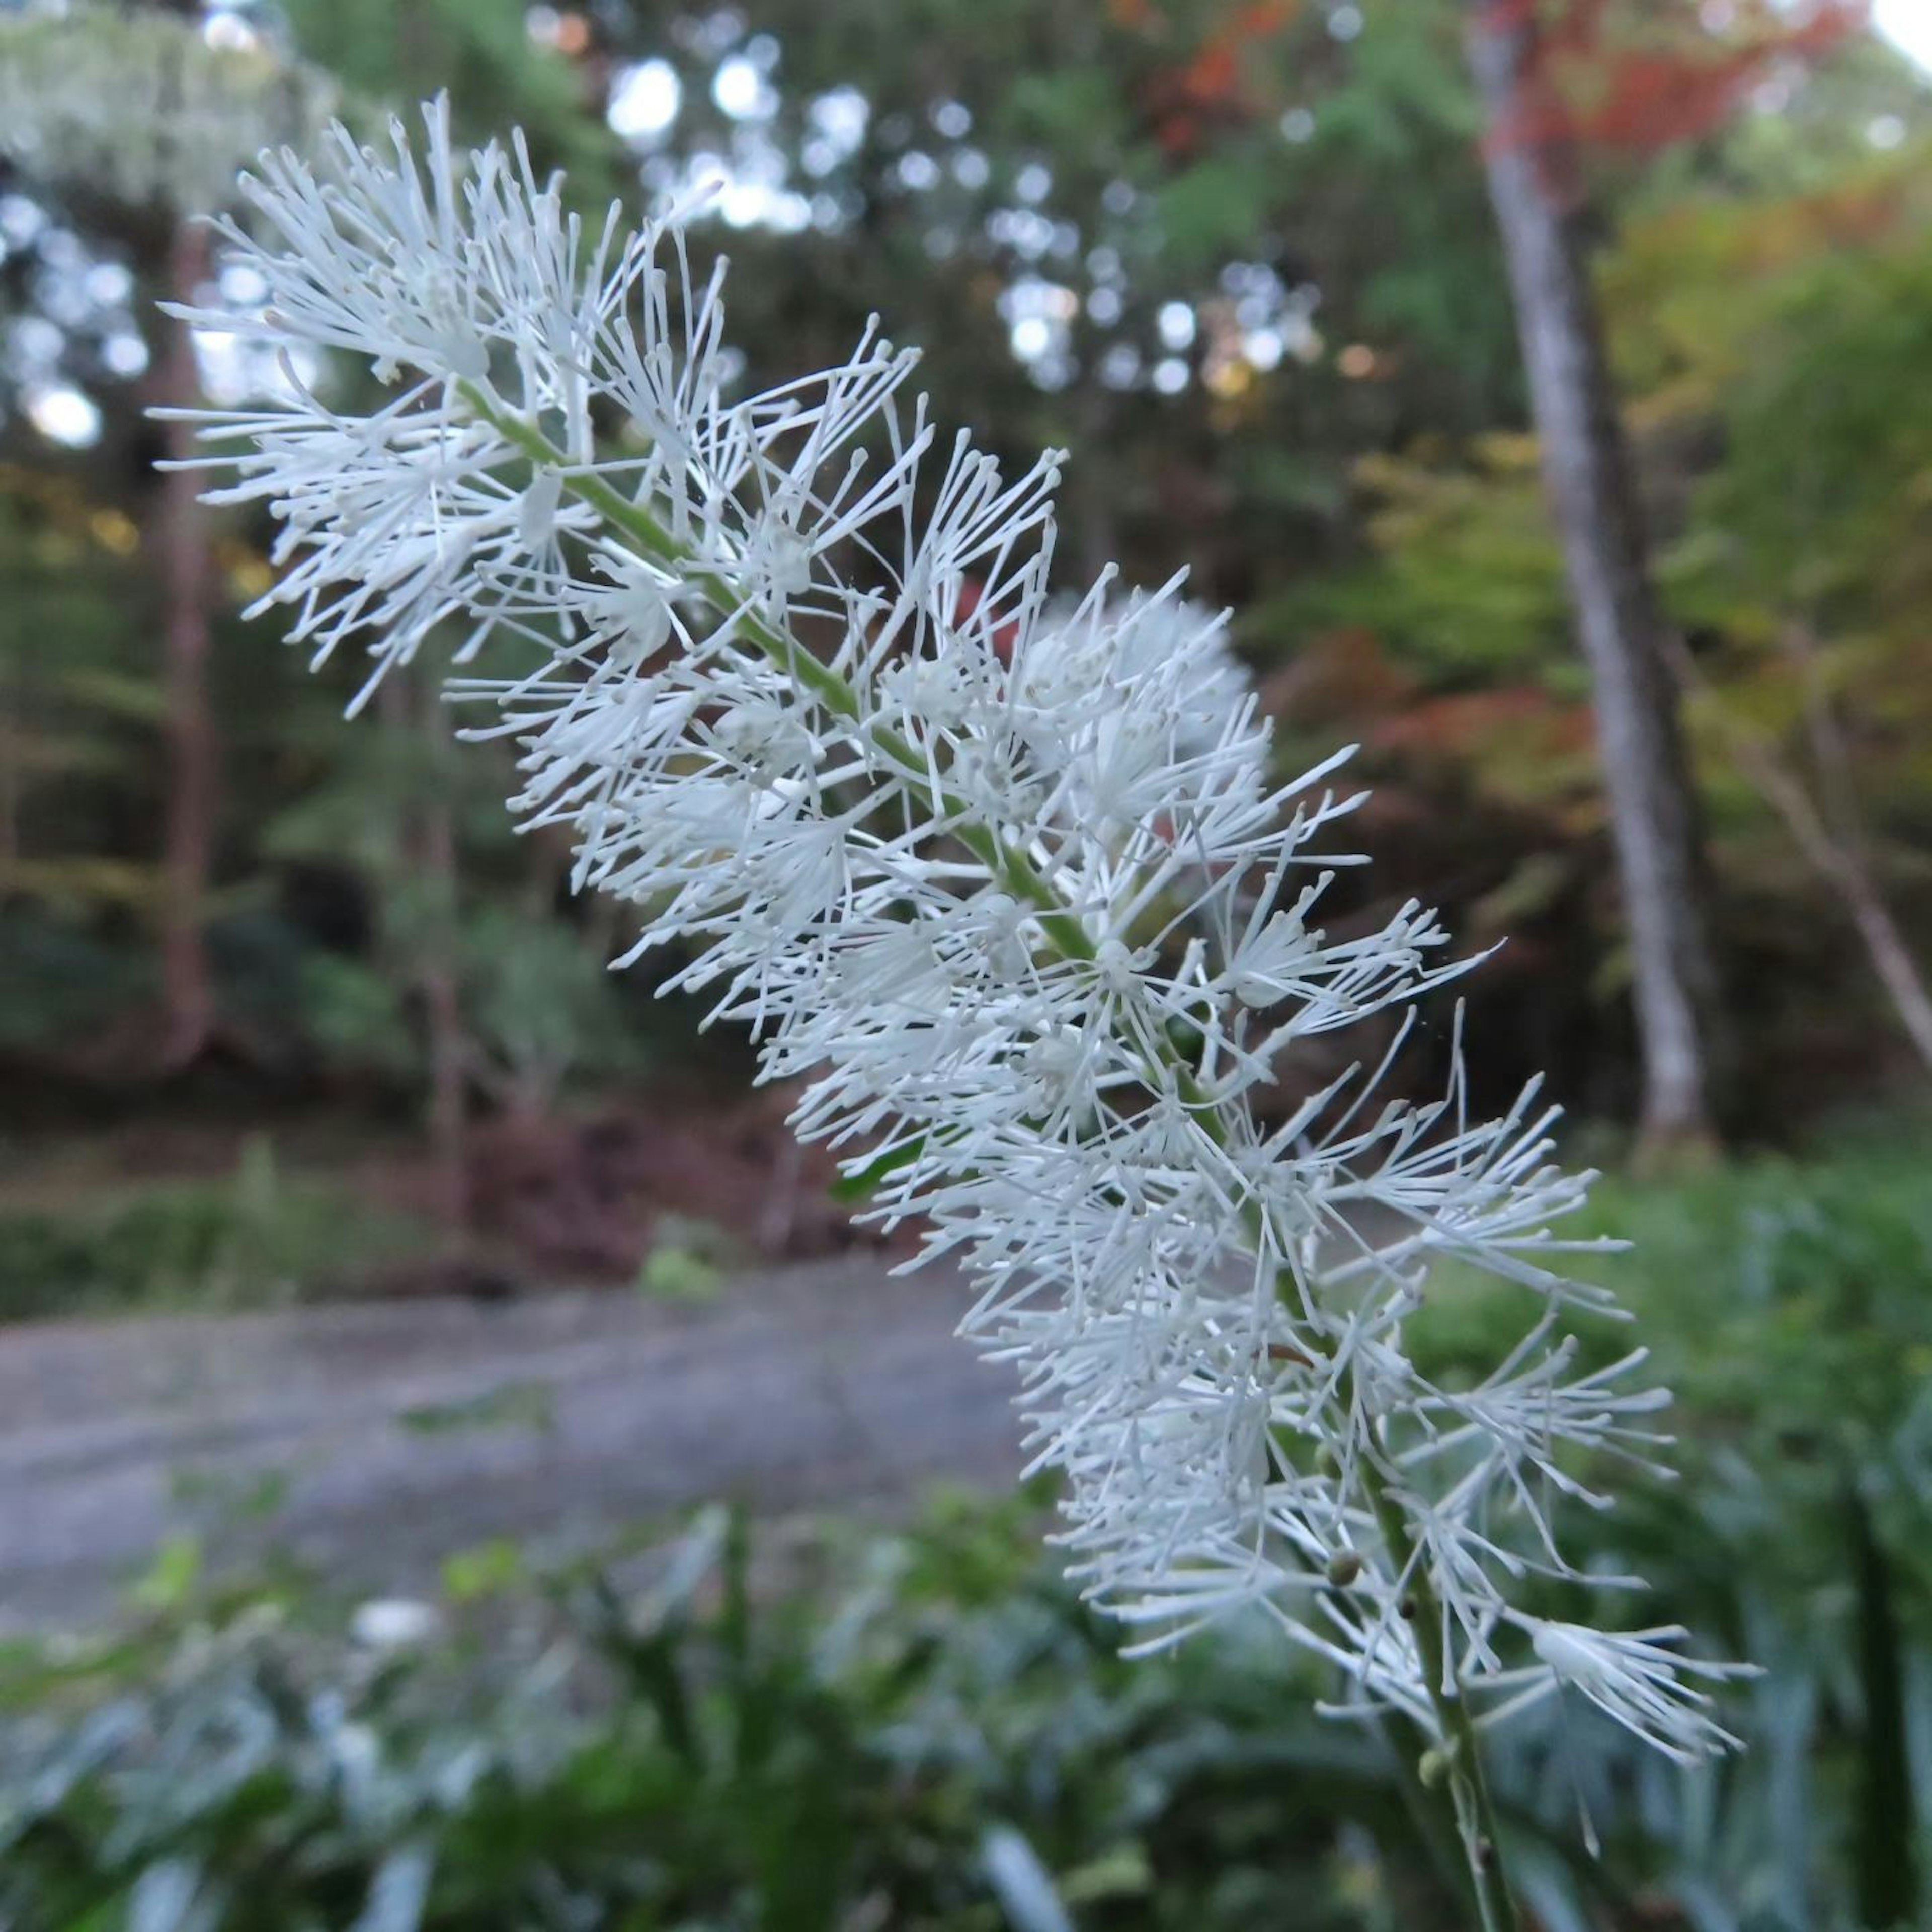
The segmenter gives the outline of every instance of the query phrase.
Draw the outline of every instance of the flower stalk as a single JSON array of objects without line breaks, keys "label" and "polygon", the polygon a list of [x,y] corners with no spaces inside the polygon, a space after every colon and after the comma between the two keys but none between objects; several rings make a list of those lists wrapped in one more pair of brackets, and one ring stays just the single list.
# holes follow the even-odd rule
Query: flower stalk
[{"label": "flower stalk", "polygon": [[1446,1810],[1448,1825],[1462,1856],[1482,1932],[1518,1932],[1520,1920],[1505,1870],[1500,1831],[1486,1774],[1477,1729],[1466,1702],[1456,1688],[1457,1675],[1442,1636],[1442,1612],[1426,1567],[1419,1563],[1402,1509],[1379,1469],[1371,1464],[1364,1468],[1364,1484],[1391,1561],[1409,1580],[1410,1612],[1438,1733],[1442,1740],[1423,1777],[1423,1802]]},{"label": "flower stalk", "polygon": [[[897,733],[876,724],[865,725],[860,700],[847,682],[790,638],[781,634],[743,607],[724,580],[712,572],[698,569],[687,579],[721,618],[728,619],[780,670],[835,716],[863,727],[874,748],[897,768],[908,788],[929,814],[948,820],[952,832],[1006,886],[1040,910],[1042,931],[1064,958],[1091,958],[1094,948],[1087,934],[1024,855],[1000,846],[985,826],[973,823],[970,806],[939,789],[926,789],[926,767],[915,747]],[[562,478],[563,486],[634,542],[641,553],[670,568],[687,567],[692,560],[644,505],[624,496],[593,470],[577,470],[537,426],[504,410],[475,382],[463,380],[455,386],[461,399],[534,464]]]},{"label": "flower stalk", "polygon": [[[1372,1460],[1363,1466],[1363,1484],[1394,1568],[1407,1579],[1418,1647],[1444,1748],[1442,1776],[1424,1779],[1420,1802],[1442,1811],[1448,1834],[1462,1852],[1484,1932],[1515,1932],[1519,1922],[1502,1866],[1499,1835],[1469,1712],[1452,1690],[1455,1672],[1446,1660],[1438,1627],[1441,1615],[1426,1570],[1418,1564],[1402,1510]],[[476,383],[457,385],[464,403],[532,460],[562,476],[565,487],[658,561],[676,567],[689,561],[646,507],[625,497],[594,472],[574,471],[537,427],[504,410]],[[738,620],[744,635],[775,664],[838,715],[857,722],[862,714],[858,698],[840,676],[736,604],[726,583],[706,572],[692,578],[718,616]],[[1094,945],[1049,884],[1022,856],[998,848],[982,828],[962,821],[954,831],[1004,883],[1041,909],[1042,940],[1065,959],[1091,959]],[[1192,1067],[1175,1052],[1172,1072],[1186,1102],[1212,1121],[1211,1104]],[[924,768],[911,746],[890,734],[874,733],[878,750],[920,785]],[[943,797],[923,799],[928,810],[964,820],[964,808]]]},{"label": "flower stalk", "polygon": [[[1336,1675],[1344,1715],[1400,1718],[1425,1741],[1486,1927],[1514,1926],[1478,1732],[1575,1694],[1686,1762],[1728,1743],[1700,1686],[1730,1672],[1675,1655],[1681,1631],[1603,1632],[1547,1622],[1520,1600],[1543,1580],[1610,1587],[1566,1558],[1548,1505],[1611,1462],[1658,1467],[1659,1393],[1634,1382],[1643,1354],[1580,1373],[1567,1322],[1616,1311],[1561,1269],[1581,1242],[1552,1232],[1587,1186],[1549,1160],[1552,1115],[1529,1090],[1498,1119],[1471,1118],[1458,1024],[1447,1093],[1420,1102],[1388,1091],[1418,1000],[1466,970],[1434,913],[1410,904],[1376,931],[1336,937],[1318,922],[1338,856],[1316,851],[1356,802],[1328,785],[1340,757],[1279,786],[1268,727],[1216,620],[1165,590],[1122,595],[1108,575],[1076,603],[1052,586],[1054,455],[1011,482],[962,436],[944,452],[923,399],[902,400],[913,362],[868,333],[848,363],[772,391],[730,393],[718,281],[691,276],[684,213],[628,237],[616,216],[592,238],[514,148],[459,154],[434,104],[422,154],[400,128],[386,155],[338,134],[320,172],[292,154],[266,156],[248,193],[266,242],[229,230],[269,294],[254,326],[281,356],[284,385],[255,406],[198,419],[229,502],[265,502],[280,522],[278,603],[319,653],[364,643],[380,675],[449,627],[464,638],[454,696],[496,710],[468,735],[515,741],[525,820],[570,829],[578,886],[616,894],[638,922],[632,952],[678,949],[669,977],[759,1037],[764,1078],[801,1082],[795,1129],[831,1144],[879,1223],[914,1220],[975,1290],[962,1332],[1018,1372],[1035,1467],[1060,1473],[1070,1573],[1149,1649],[1232,1614],[1261,1614]],[[1474,1387],[1434,1382],[1403,1347],[1404,1325],[1445,1258],[1516,1283],[1527,1304],[1523,1340]],[[328,351],[360,358],[395,394],[367,414],[338,412],[296,375]],[[1305,1073],[1307,1042],[1359,1028],[1372,1057],[1324,1084]]]}]

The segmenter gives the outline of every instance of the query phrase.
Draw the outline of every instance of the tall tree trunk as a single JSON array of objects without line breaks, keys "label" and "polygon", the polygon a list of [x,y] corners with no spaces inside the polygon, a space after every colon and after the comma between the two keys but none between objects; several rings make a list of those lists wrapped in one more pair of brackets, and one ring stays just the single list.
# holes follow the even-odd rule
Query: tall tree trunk
[{"label": "tall tree trunk", "polygon": [[1702,906],[1697,819],[1672,682],[1664,662],[1665,626],[1648,568],[1646,538],[1566,182],[1558,174],[1564,157],[1510,138],[1537,81],[1536,10],[1521,0],[1473,0],[1467,38],[1468,58],[1491,132],[1484,148],[1489,188],[1504,244],[1548,492],[1559,532],[1577,629],[1592,676],[1596,724],[1630,944],[1643,1077],[1642,1132],[1650,1148],[1706,1138],[1712,1131],[1718,1024],[1716,979]]},{"label": "tall tree trunk", "polygon": [[[212,604],[216,586],[211,530],[196,472],[174,470],[162,476],[157,528],[158,561],[163,605],[166,766],[163,836],[164,887],[161,939],[164,1021],[160,1056],[165,1067],[179,1067],[194,1060],[206,1046],[214,1022],[214,1001],[204,932],[216,818],[218,741],[208,688]],[[199,384],[191,335],[185,324],[170,320],[155,388],[158,400],[170,406],[190,407],[198,400]],[[167,279],[174,299],[192,303],[210,268],[207,231],[184,221],[176,225],[170,242]],[[170,421],[166,426],[167,454],[177,460],[196,454],[191,424]]]}]

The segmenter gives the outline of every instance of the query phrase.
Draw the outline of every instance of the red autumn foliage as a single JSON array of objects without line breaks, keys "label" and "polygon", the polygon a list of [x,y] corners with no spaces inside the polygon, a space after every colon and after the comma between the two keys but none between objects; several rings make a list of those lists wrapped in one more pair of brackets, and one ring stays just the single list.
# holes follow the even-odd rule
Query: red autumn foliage
[{"label": "red autumn foliage", "polygon": [[1364,742],[1376,750],[1450,753],[1461,756],[1505,733],[1545,752],[1584,751],[1593,740],[1588,714],[1583,708],[1558,701],[1538,686],[1518,686],[1441,695],[1413,702],[1398,715],[1376,722],[1366,734]]},{"label": "red autumn foliage", "polygon": [[1537,37],[1534,61],[1514,114],[1490,131],[1490,143],[1541,151],[1562,144],[1645,154],[1708,134],[1733,113],[1747,92],[1777,64],[1820,58],[1867,23],[1868,0],[1815,0],[1810,8],[1791,14],[1761,4],[1742,8],[1743,22],[1724,33],[1708,29],[1696,8],[1675,4],[1660,11],[1637,0],[1566,0],[1554,8],[1537,0],[1487,0],[1479,22],[1488,32],[1513,32],[1533,24]]},{"label": "red autumn foliage", "polygon": [[[1301,11],[1301,0],[1250,0],[1214,22],[1186,58],[1156,76],[1147,91],[1146,106],[1155,140],[1169,158],[1178,163],[1193,156],[1216,127],[1240,124],[1264,110],[1264,103],[1251,98],[1246,82],[1256,70],[1251,57],[1257,46],[1287,31]],[[1115,24],[1150,41],[1166,41],[1177,23],[1153,0],[1109,0],[1109,13]]]},{"label": "red autumn foliage", "polygon": [[1270,717],[1300,730],[1335,729],[1352,736],[1361,729],[1360,721],[1388,714],[1414,700],[1418,688],[1414,675],[1393,662],[1376,632],[1352,625],[1326,632],[1313,637],[1280,668],[1263,680],[1259,692],[1262,710]]}]

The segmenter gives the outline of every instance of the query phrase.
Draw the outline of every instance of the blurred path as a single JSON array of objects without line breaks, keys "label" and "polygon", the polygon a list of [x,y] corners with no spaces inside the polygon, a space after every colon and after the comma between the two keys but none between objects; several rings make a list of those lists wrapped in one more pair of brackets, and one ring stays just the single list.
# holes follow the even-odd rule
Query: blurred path
[{"label": "blurred path", "polygon": [[492,1306],[445,1300],[330,1307],[274,1315],[36,1324],[0,1330],[0,1629],[100,1615],[170,1533],[202,1534],[215,1564],[285,1550],[328,1577],[371,1592],[423,1587],[446,1555],[504,1535],[549,1552],[586,1546],[657,1512],[703,1498],[738,1497],[760,1510],[914,1496],[936,1480],[1003,1481],[1018,1467],[1009,1381],[951,1335],[964,1299],[957,1278],[939,1271],[896,1281],[870,1256],[736,1280],[704,1306],[665,1306],[612,1292],[566,1294]]}]

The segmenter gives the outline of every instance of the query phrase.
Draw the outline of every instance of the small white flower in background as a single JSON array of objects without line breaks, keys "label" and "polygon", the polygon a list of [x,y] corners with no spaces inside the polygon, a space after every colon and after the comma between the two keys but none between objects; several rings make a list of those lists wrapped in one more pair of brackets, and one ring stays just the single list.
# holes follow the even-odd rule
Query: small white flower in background
[{"label": "small white flower in background", "polygon": [[412,1648],[428,1642],[440,1633],[442,1618],[434,1606],[414,1599],[370,1599],[358,1606],[350,1622],[351,1639],[368,1648],[386,1652]]},{"label": "small white flower in background", "polygon": [[[1652,1458],[1657,1392],[1625,1384],[1642,1358],[1577,1375],[1558,1320],[1608,1298],[1564,1280],[1554,1220],[1581,1202],[1586,1184],[1549,1162],[1550,1114],[1530,1093],[1499,1120],[1470,1118],[1460,1064],[1443,1100],[1418,1106],[1383,1093],[1408,1018],[1378,1030],[1379,1058],[1270,1122],[1258,1110],[1300,1038],[1392,1013],[1462,969],[1435,914],[1411,904],[1376,932],[1330,934],[1318,845],[1356,802],[1328,787],[1340,758],[1276,786],[1268,727],[1215,620],[1164,590],[1051,600],[1052,455],[1014,482],[904,394],[914,360],[868,333],[847,364],[766,394],[728,398],[718,280],[693,281],[677,218],[632,235],[584,230],[516,146],[458,156],[435,105],[419,158],[399,127],[386,154],[334,134],[320,170],[284,152],[245,185],[260,242],[226,232],[267,290],[258,330],[288,361],[323,346],[359,356],[392,392],[372,413],[339,412],[310,394],[201,420],[231,502],[266,501],[280,523],[278,602],[318,653],[364,643],[379,676],[438,634],[467,659],[496,638],[518,674],[458,685],[522,751],[524,818],[570,830],[578,885],[616,893],[636,910],[638,954],[676,943],[686,961],[671,978],[758,1034],[766,1076],[806,1082],[794,1122],[875,1183],[874,1216],[922,1220],[927,1254],[956,1256],[976,1288],[964,1332],[1018,1372],[1036,1464],[1060,1471],[1074,1573],[1149,1645],[1256,1603],[1346,1678],[1351,1708],[1403,1711],[1439,1742],[1455,1711],[1504,1711],[1571,1688],[1675,1756],[1728,1744],[1653,1631],[1622,1638],[1529,1619],[1510,1600],[1526,1577],[1574,1579],[1547,1508],[1582,1490],[1573,1455]],[[1432,1384],[1402,1347],[1428,1269],[1448,1258],[1521,1285],[1526,1338],[1493,1376],[1466,1390]]]}]

